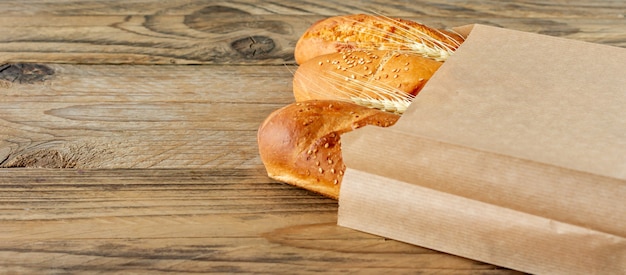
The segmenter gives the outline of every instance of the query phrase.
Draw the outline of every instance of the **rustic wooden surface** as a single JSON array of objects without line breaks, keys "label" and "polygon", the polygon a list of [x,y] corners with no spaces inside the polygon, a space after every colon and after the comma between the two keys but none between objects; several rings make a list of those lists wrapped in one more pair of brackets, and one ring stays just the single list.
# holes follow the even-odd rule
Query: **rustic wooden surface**
[{"label": "rustic wooden surface", "polygon": [[367,1],[339,3],[335,1],[64,1],[0,1],[0,108],[0,273],[12,274],[119,273],[197,273],[216,272],[307,273],[311,272],[342,273],[513,274],[510,270],[342,228],[335,225],[337,202],[266,178],[255,143],[257,127],[269,112],[291,102],[291,77],[294,69],[293,48],[298,37],[312,22],[328,16],[364,12],[398,16],[440,27],[479,23],[622,47],[626,47],[626,5],[623,0],[549,2],[523,1]]}]

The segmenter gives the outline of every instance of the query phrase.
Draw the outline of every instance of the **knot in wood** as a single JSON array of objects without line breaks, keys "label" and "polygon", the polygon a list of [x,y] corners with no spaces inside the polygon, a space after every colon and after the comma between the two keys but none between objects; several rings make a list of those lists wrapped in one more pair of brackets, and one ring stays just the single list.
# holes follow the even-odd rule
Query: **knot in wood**
[{"label": "knot in wood", "polygon": [[245,57],[251,59],[261,59],[266,58],[271,51],[275,48],[275,44],[273,40],[266,36],[250,36],[252,37],[243,38],[235,41],[231,43],[231,47],[239,53]]},{"label": "knot in wood", "polygon": [[13,64],[6,64],[0,65],[0,80],[4,80],[15,83],[26,84],[31,84],[45,81],[49,76],[54,75],[54,70],[48,66],[40,64],[22,63],[15,63]]}]

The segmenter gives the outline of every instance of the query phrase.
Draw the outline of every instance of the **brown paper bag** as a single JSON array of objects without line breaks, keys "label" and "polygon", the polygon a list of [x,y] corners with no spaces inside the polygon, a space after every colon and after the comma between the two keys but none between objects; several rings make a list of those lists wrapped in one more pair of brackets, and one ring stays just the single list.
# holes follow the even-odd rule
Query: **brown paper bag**
[{"label": "brown paper bag", "polygon": [[395,126],[388,128],[366,127],[342,136],[343,157],[348,167],[340,191],[338,224],[347,227],[453,254],[526,272],[544,274],[626,274],[626,49],[478,25],[462,29],[470,32],[466,41],[435,75]]}]

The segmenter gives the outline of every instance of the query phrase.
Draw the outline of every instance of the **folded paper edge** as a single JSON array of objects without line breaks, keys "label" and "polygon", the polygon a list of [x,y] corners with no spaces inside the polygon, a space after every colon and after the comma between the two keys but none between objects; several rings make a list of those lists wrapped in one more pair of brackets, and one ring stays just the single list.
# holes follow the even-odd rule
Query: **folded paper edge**
[{"label": "folded paper edge", "polygon": [[459,34],[465,38],[467,38],[470,34],[472,30],[476,25],[481,25],[479,24],[467,24],[469,25],[464,25],[451,28],[453,31]]},{"label": "folded paper edge", "polygon": [[[550,219],[591,229],[626,238],[626,217],[622,214],[626,206],[626,181],[550,165],[453,144],[445,143],[411,135],[398,131],[393,127],[382,129],[370,126],[342,136],[342,155],[348,168],[365,172],[388,178],[393,179],[522,212],[545,217]],[[350,181],[343,178],[340,192]],[[554,195],[562,195],[559,199],[555,199]]]}]

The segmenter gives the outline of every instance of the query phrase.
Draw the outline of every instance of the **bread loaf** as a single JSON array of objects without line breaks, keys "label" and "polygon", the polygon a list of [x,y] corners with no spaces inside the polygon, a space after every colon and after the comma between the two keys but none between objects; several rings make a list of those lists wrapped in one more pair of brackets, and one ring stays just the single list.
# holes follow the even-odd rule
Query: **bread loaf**
[{"label": "bread loaf", "polygon": [[259,127],[257,139],[260,156],[270,178],[316,192],[337,200],[345,169],[341,153],[341,135],[367,125],[386,127],[395,124],[401,114],[442,63],[463,41],[462,37],[452,32],[434,29],[412,21],[360,14],[334,17],[319,21],[308,29],[298,40],[294,55],[299,66],[293,77],[293,91],[296,102],[271,113]]},{"label": "bread loaf", "polygon": [[442,63],[415,54],[376,50],[349,50],[344,52],[327,54],[315,57],[301,64],[296,71],[293,78],[293,92],[296,101],[319,99],[342,100],[401,114],[408,106],[412,99],[422,88]]},{"label": "bread loaf", "polygon": [[362,49],[377,50],[410,51],[442,62],[464,41],[463,37],[451,31],[435,29],[413,21],[376,15],[355,14],[332,17],[318,21],[308,28],[299,39],[295,47],[294,54],[297,63],[302,64],[312,58],[320,55],[348,50]]},{"label": "bread loaf", "polygon": [[314,100],[295,103],[286,106],[271,113],[259,127],[257,138],[260,156],[270,178],[316,192],[331,198],[338,198],[340,185],[345,168],[341,154],[341,135],[345,133],[367,125],[374,125],[384,127],[393,125],[398,119],[397,115],[341,101],[323,100]]}]

